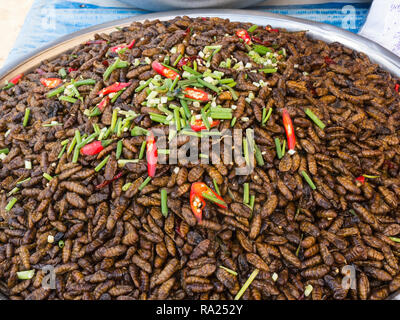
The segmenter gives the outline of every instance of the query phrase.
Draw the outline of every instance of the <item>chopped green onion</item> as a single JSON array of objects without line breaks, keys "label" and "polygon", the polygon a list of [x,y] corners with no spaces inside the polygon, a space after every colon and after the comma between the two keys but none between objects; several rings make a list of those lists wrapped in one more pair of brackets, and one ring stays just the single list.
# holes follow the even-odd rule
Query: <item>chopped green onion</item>
[{"label": "chopped green onion", "polygon": [[221,195],[218,185],[215,179],[213,179],[213,181],[214,187],[218,195]]},{"label": "chopped green onion", "polygon": [[47,98],[50,98],[55,96],[64,92],[65,88],[65,85],[63,85],[51,91],[46,94]]},{"label": "chopped green onion", "polygon": [[138,190],[141,191],[144,189],[151,180],[151,177],[147,177],[139,187]]},{"label": "chopped green onion", "polygon": [[125,164],[130,163],[138,163],[139,161],[139,159],[120,159],[117,161],[118,165],[118,166],[123,167]]},{"label": "chopped green onion", "polygon": [[388,238],[395,242],[400,243],[400,238],[394,237],[390,237]]},{"label": "chopped green onion", "polygon": [[143,141],[140,149],[139,158],[140,160],[143,159],[146,146],[146,141]]},{"label": "chopped green onion", "polygon": [[218,266],[222,269],[223,269],[229,273],[235,276],[239,275],[237,273],[237,272],[228,268],[223,266]]},{"label": "chopped green onion", "polygon": [[31,270],[16,272],[17,276],[19,280],[27,280],[32,279],[35,273],[35,270],[33,269]]},{"label": "chopped green onion", "polygon": [[115,132],[114,131],[116,127],[118,116],[118,108],[115,108],[113,111],[112,115],[111,126],[110,128],[111,132]]},{"label": "chopped green onion", "polygon": [[75,103],[78,99],[72,97],[66,96],[62,95],[64,96],[60,96],[59,99],[59,100],[68,102],[73,103]]},{"label": "chopped green onion", "polygon": [[260,72],[269,73],[273,73],[277,72],[277,68],[266,68],[264,69],[259,69]]},{"label": "chopped green onion", "polygon": [[26,127],[28,123],[29,119],[30,112],[30,108],[26,108],[25,111],[25,113],[23,121],[23,127]]},{"label": "chopped green onion", "polygon": [[14,187],[7,195],[8,197],[16,193],[20,190],[18,187]]},{"label": "chopped green onion", "polygon": [[309,116],[318,127],[323,130],[326,126],[312,111],[311,109],[307,108],[305,111],[306,115]]},{"label": "chopped green onion", "polygon": [[302,169],[301,173],[304,178],[306,181],[310,186],[312,190],[315,190],[316,188],[315,184],[313,182],[306,172],[303,170]]},{"label": "chopped green onion", "polygon": [[6,156],[9,152],[9,148],[2,148],[4,149],[0,149],[0,154],[6,154]]},{"label": "chopped green onion", "polygon": [[282,146],[281,154],[283,158],[284,154],[285,156],[286,148],[286,140],[284,140]]},{"label": "chopped green onion", "polygon": [[264,166],[265,163],[260,149],[255,143],[254,147],[255,151],[255,155],[256,161],[259,166]]},{"label": "chopped green onion", "polygon": [[206,154],[199,153],[199,158],[206,159],[208,159],[210,157]]},{"label": "chopped green onion", "polygon": [[282,157],[282,149],[281,145],[280,140],[279,138],[275,138],[276,151],[277,153],[278,159],[281,159]]},{"label": "chopped green onion", "polygon": [[122,186],[122,191],[126,192],[130,187],[132,184],[131,182],[127,183]]},{"label": "chopped green onion", "polygon": [[232,113],[222,112],[217,112],[211,111],[210,116],[210,117],[214,119],[229,120],[233,118],[233,117]]},{"label": "chopped green onion", "polygon": [[111,101],[111,103],[115,103],[115,102],[126,89],[127,88],[125,88],[121,90],[116,93],[115,94],[112,98]]},{"label": "chopped green onion", "polygon": [[210,195],[206,193],[203,193],[202,196],[206,199],[212,202],[222,205],[226,206],[226,205],[225,201],[221,200],[214,196]]},{"label": "chopped green onion", "polygon": [[14,198],[10,198],[12,199],[10,200],[5,208],[6,211],[10,211],[17,201],[17,198],[13,197]]},{"label": "chopped green onion", "polygon": [[259,273],[259,269],[255,269],[251,274],[250,276],[242,287],[234,298],[234,300],[239,300],[244,293]]},{"label": "chopped green onion", "polygon": [[264,55],[269,52],[270,52],[274,51],[272,49],[262,45],[256,45],[253,47],[253,51],[254,51],[262,55]]},{"label": "chopped green onion", "polygon": [[243,151],[246,164],[246,166],[250,166],[250,158],[248,146],[248,142],[246,138],[243,138]]},{"label": "chopped green onion", "polygon": [[250,201],[249,206],[253,212],[255,201],[255,195],[251,195],[250,197]]},{"label": "chopped green onion", "polygon": [[62,148],[59,154],[58,155],[58,159],[60,159],[64,153],[67,147],[67,144],[65,144]]},{"label": "chopped green onion", "polygon": [[131,136],[135,136],[146,135],[148,134],[148,130],[145,129],[138,126],[135,126],[131,131]]},{"label": "chopped green onion", "polygon": [[205,107],[201,109],[201,115],[203,122],[207,129],[208,130],[212,129],[211,128],[210,121],[209,123],[208,117],[205,110]]},{"label": "chopped green onion", "polygon": [[61,77],[61,78],[65,79],[67,76],[66,70],[63,68],[61,68],[58,73]]},{"label": "chopped green onion", "polygon": [[233,90],[230,86],[226,85],[223,85],[223,87],[228,89],[231,94],[232,97],[234,101],[238,100],[238,97],[235,91],[236,90]]},{"label": "chopped green onion", "polygon": [[174,67],[177,66],[177,65],[182,58],[183,57],[182,54],[179,54],[179,55],[176,59],[173,64]]},{"label": "chopped green onion", "polygon": [[168,213],[167,198],[167,191],[164,187],[162,190],[161,188],[161,211],[164,217],[167,217]]},{"label": "chopped green onion", "polygon": [[[264,117],[263,115],[262,124],[263,125],[265,125],[268,121],[272,113],[273,109],[271,108],[269,108],[267,115]],[[264,115],[264,110],[266,110],[264,107],[263,112]]]},{"label": "chopped green onion", "polygon": [[77,141],[76,139],[76,135],[75,135],[69,146],[67,150],[67,155],[69,155],[74,149],[75,145]]},{"label": "chopped green onion", "polygon": [[125,61],[121,61],[119,57],[118,57],[113,64],[108,67],[103,75],[103,80],[106,81],[110,76],[113,71],[120,68],[124,68],[129,66],[129,62]]},{"label": "chopped green onion", "polygon": [[29,178],[23,180],[16,183],[16,185],[19,185],[25,182],[27,182],[31,180],[30,176]]},{"label": "chopped green onion", "polygon": [[381,176],[376,176],[364,174],[362,176],[366,178],[373,179],[379,178]]},{"label": "chopped green onion", "polygon": [[111,155],[109,155],[104,159],[95,167],[95,171],[97,172],[99,171],[105,166],[109,159]]},{"label": "chopped green onion", "polygon": [[162,63],[160,64],[167,68],[176,72],[179,73],[179,69],[178,71],[177,69],[172,67],[172,66],[164,64],[165,63]]},{"label": "chopped green onion", "polygon": [[249,202],[249,196],[250,198],[249,191],[249,183],[244,183],[244,187],[243,202],[244,204],[248,204]]},{"label": "chopped green onion", "polygon": [[58,243],[59,248],[63,248],[65,244],[63,240],[60,240]]},{"label": "chopped green onion", "polygon": [[231,122],[230,126],[233,127],[234,127],[235,123],[236,125],[237,119],[236,117],[233,117],[231,121]]},{"label": "chopped green onion", "polygon": [[94,85],[96,84],[96,80],[92,79],[83,79],[85,80],[81,80],[74,83],[74,86],[77,87],[85,85]]},{"label": "chopped green onion", "polygon": [[135,89],[135,91],[136,93],[141,91],[148,86],[153,79],[154,78],[151,78],[149,79],[144,83]]},{"label": "chopped green onion", "polygon": [[119,140],[117,143],[116,158],[117,159],[119,159],[122,153],[123,144],[122,140]]},{"label": "chopped green onion", "polygon": [[202,76],[202,74],[198,72],[186,65],[184,65],[183,64],[182,69],[185,71],[194,75],[198,76]]},{"label": "chopped green onion", "polygon": [[153,121],[165,124],[168,124],[169,122],[168,120],[167,122],[167,117],[159,114],[149,112],[151,113],[149,113],[150,115],[150,119]]},{"label": "chopped green onion", "polygon": [[295,253],[296,256],[298,257],[300,251],[302,239],[303,239],[303,234],[301,234],[301,238],[299,242],[299,244]]},{"label": "chopped green onion", "polygon": [[47,124],[43,124],[42,127],[48,127],[59,126],[63,125],[63,124],[56,121],[52,121],[52,122]]},{"label": "chopped green onion", "polygon": [[50,181],[54,178],[53,177],[46,173],[43,173],[43,177],[49,181]]},{"label": "chopped green onion", "polygon": [[189,109],[186,101],[182,99],[180,99],[180,103],[185,113],[187,119],[190,119],[191,118],[191,114],[190,109]]},{"label": "chopped green onion", "polygon": [[179,109],[174,109],[174,116],[176,128],[177,131],[180,131],[181,130],[181,126],[180,117]]},{"label": "chopped green onion", "polygon": [[258,25],[252,25],[247,31],[251,33],[255,31],[258,27]]},{"label": "chopped green onion", "polygon": [[179,77],[176,77],[172,83],[172,84],[169,89],[169,90],[171,93],[174,89],[177,83],[178,83]]},{"label": "chopped green onion", "polygon": [[199,78],[198,81],[201,84],[213,91],[219,94],[222,91],[219,88],[212,84],[208,82],[203,80],[204,79]]}]

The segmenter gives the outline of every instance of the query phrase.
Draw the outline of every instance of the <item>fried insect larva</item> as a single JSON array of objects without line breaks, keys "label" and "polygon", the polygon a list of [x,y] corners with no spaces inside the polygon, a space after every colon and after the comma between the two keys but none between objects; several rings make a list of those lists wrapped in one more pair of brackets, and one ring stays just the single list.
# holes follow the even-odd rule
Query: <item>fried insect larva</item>
[{"label": "fried insect larva", "polygon": [[246,256],[247,261],[251,264],[255,266],[256,268],[264,271],[269,272],[269,268],[266,262],[260,257],[257,254],[253,253],[247,253]]}]

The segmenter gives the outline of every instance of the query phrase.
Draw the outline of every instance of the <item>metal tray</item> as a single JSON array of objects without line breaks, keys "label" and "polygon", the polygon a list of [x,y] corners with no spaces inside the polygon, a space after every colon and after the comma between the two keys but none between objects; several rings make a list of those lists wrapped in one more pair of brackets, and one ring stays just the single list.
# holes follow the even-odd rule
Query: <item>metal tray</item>
[{"label": "metal tray", "polygon": [[[26,73],[34,69],[40,64],[42,60],[53,58],[79,44],[91,39],[95,33],[108,33],[115,31],[115,27],[120,27],[129,26],[132,22],[157,19],[162,20],[168,20],[178,16],[183,16],[196,17],[200,16],[209,17],[218,17],[228,19],[232,21],[242,21],[249,22],[260,25],[265,25],[269,24],[275,27],[285,28],[292,31],[299,30],[306,30],[311,37],[325,41],[329,43],[334,42],[339,42],[348,47],[367,54],[371,60],[390,72],[394,76],[400,77],[400,57],[394,54],[380,45],[366,38],[340,28],[322,23],[271,13],[248,10],[216,9],[201,9],[197,10],[185,10],[146,14],[109,22],[88,28],[63,37],[56,41],[34,51],[0,70],[0,84],[20,73]],[[400,300],[400,291],[389,296],[389,300]],[[0,293],[0,301],[2,297]]]},{"label": "metal tray", "polygon": [[144,1],[140,0],[120,0],[120,1],[132,6],[132,7],[139,8],[146,10],[154,11],[154,8],[156,8],[160,11],[168,10],[185,9],[192,9],[215,8],[243,8],[253,6],[264,0],[245,0],[247,1],[239,0],[174,0],[148,0]]}]

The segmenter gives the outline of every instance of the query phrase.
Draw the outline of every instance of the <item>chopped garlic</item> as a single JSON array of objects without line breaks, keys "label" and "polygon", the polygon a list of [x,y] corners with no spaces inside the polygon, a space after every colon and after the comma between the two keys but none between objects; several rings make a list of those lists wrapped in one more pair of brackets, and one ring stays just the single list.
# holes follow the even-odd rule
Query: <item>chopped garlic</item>
[{"label": "chopped garlic", "polygon": [[32,169],[32,165],[31,161],[27,160],[25,160],[25,169],[29,169],[28,170]]},{"label": "chopped garlic", "polygon": [[272,279],[275,283],[276,282],[278,278],[278,274],[274,272],[272,276]]},{"label": "chopped garlic", "polygon": [[50,243],[54,243],[54,236],[50,235],[48,235],[47,242]]}]

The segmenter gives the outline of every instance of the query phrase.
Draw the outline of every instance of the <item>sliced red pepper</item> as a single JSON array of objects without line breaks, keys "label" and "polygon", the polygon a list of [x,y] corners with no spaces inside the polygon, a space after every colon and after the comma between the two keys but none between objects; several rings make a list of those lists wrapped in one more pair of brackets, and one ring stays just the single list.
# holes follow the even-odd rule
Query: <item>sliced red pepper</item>
[{"label": "sliced red pepper", "polygon": [[253,36],[251,37],[252,41],[254,41],[256,43],[266,46],[270,46],[271,44],[271,42],[266,40],[267,41],[262,41],[259,37]]},{"label": "sliced red pepper", "polygon": [[193,88],[186,87],[183,91],[184,91],[185,97],[196,100],[203,101],[208,101],[209,99],[209,94],[206,92],[202,90]]},{"label": "sliced red pepper", "polygon": [[156,170],[158,155],[155,139],[154,134],[150,131],[149,135],[147,137],[146,142],[147,140],[146,151],[146,155],[148,171],[148,176],[150,177],[154,177]]},{"label": "sliced red pepper", "polygon": [[365,178],[364,176],[360,176],[356,178],[355,181],[357,186],[360,186],[365,183]]},{"label": "sliced red pepper", "polygon": [[49,88],[54,88],[61,84],[62,83],[62,79],[56,78],[41,78],[40,81],[43,85]]},{"label": "sliced red pepper", "polygon": [[11,88],[15,86],[20,80],[23,76],[24,74],[22,73],[20,74],[8,81],[8,82],[5,86],[0,89],[5,90],[6,90]]},{"label": "sliced red pepper", "polygon": [[88,155],[90,156],[95,155],[99,153],[113,141],[111,140],[103,140],[101,141],[95,141],[91,143],[86,145],[80,149],[80,153],[83,155]]},{"label": "sliced red pepper", "polygon": [[289,113],[285,107],[282,111],[283,123],[285,130],[287,138],[288,148],[288,153],[291,155],[295,153],[295,137],[294,128]]},{"label": "sliced red pepper", "polygon": [[162,75],[173,80],[177,77],[180,77],[178,73],[175,71],[168,68],[164,66],[159,62],[157,61],[153,61],[152,66],[153,70]]},{"label": "sliced red pepper", "polygon": [[266,26],[266,28],[265,29],[269,32],[274,32],[279,33],[279,29],[274,29],[270,26]]},{"label": "sliced red pepper", "polygon": [[123,172],[121,172],[116,175],[110,180],[106,180],[100,184],[95,187],[96,189],[100,189],[103,188],[112,182],[120,178],[121,176],[122,178]]},{"label": "sliced red pepper", "polygon": [[203,182],[196,182],[192,184],[190,194],[190,203],[193,213],[198,221],[201,222],[202,218],[202,211],[206,204],[204,198],[213,202],[222,208],[226,209],[227,205],[221,196],[220,196],[210,188]]},{"label": "sliced red pepper", "polygon": [[105,96],[97,106],[90,112],[89,116],[91,117],[100,115],[109,103],[110,101],[109,95]]},{"label": "sliced red pepper", "polygon": [[399,93],[400,85],[398,84],[396,84],[395,87],[395,91]]},{"label": "sliced red pepper", "polygon": [[68,70],[69,74],[70,73],[74,71],[78,71],[77,70],[76,68],[69,67]]},{"label": "sliced red pepper", "polygon": [[24,74],[22,73],[18,75],[10,80],[9,83],[11,83],[15,85],[18,83],[23,76]]},{"label": "sliced red pepper", "polygon": [[251,39],[247,31],[243,29],[240,29],[236,31],[236,35],[246,43],[246,44],[251,45],[252,43]]},{"label": "sliced red pepper", "polygon": [[190,193],[190,203],[192,211],[198,222],[201,222],[202,220],[202,211],[206,204],[202,197],[198,197],[192,190]]},{"label": "sliced red pepper", "polygon": [[[191,129],[196,132],[203,130],[206,130],[207,128],[204,123],[202,119],[196,119],[196,116],[192,116],[190,124],[191,125]],[[210,123],[210,127],[212,128],[218,126],[220,122],[219,120],[214,120]]]},{"label": "sliced red pepper", "polygon": [[122,49],[132,49],[134,45],[136,40],[135,39],[129,44],[123,44],[112,47],[110,50],[111,51],[115,53],[119,53]]},{"label": "sliced red pepper", "polygon": [[324,59],[326,64],[329,64],[327,65],[331,64],[335,64],[337,63],[328,56],[327,55]]},{"label": "sliced red pepper", "polygon": [[98,92],[98,95],[103,96],[107,95],[108,94],[117,92],[131,85],[131,82],[127,83],[123,83],[118,82],[114,83],[114,84],[103,89]]}]

